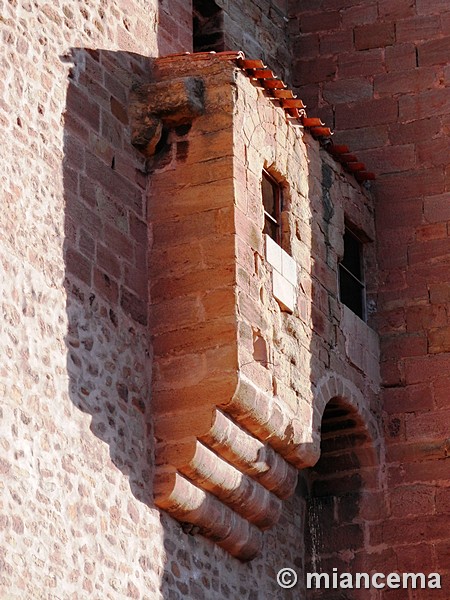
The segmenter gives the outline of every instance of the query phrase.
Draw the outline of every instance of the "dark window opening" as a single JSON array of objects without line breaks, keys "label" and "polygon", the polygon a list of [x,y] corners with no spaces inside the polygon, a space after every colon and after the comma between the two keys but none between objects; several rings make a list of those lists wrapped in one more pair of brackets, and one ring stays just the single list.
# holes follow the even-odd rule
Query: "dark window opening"
[{"label": "dark window opening", "polygon": [[263,171],[262,178],[262,196],[264,208],[264,228],[263,233],[267,234],[276,242],[281,245],[281,221],[282,199],[281,186],[267,171]]},{"label": "dark window opening", "polygon": [[339,286],[340,300],[358,316],[364,320],[366,316],[365,303],[365,288],[363,264],[363,244],[359,238],[350,229],[346,227],[344,235],[344,253],[342,261],[339,264]]},{"label": "dark window opening", "polygon": [[210,0],[193,0],[193,52],[203,52],[214,51],[219,52],[225,50],[223,16],[223,10]]}]

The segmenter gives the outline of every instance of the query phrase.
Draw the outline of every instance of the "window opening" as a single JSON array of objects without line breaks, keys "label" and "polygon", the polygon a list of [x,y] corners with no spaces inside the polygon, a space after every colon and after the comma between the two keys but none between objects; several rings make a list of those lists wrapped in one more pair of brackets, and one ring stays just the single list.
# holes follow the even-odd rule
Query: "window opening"
[{"label": "window opening", "polygon": [[216,3],[210,0],[193,0],[193,52],[199,52],[212,51],[219,52],[225,50],[223,16],[223,11]]},{"label": "window opening", "polygon": [[281,246],[281,217],[282,201],[281,186],[265,169],[262,174],[262,196],[264,208],[264,214],[265,220],[263,233],[267,234],[277,243]]},{"label": "window opening", "polygon": [[358,316],[364,320],[366,316],[365,303],[365,288],[363,262],[363,244],[359,238],[346,226],[344,236],[344,254],[339,266],[339,286],[340,300]]}]

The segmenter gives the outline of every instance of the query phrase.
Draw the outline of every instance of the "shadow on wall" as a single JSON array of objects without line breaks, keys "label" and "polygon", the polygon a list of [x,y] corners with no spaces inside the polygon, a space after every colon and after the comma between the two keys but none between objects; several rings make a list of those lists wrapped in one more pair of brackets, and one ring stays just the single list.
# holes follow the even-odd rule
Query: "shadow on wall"
[{"label": "shadow on wall", "polygon": [[[74,64],[70,71],[65,118],[63,176],[66,203],[64,252],[66,269],[65,286],[67,298],[68,332],[66,338],[71,399],[76,407],[92,416],[91,431],[108,445],[112,462],[128,477],[132,493],[139,500],[148,504],[151,497],[152,450],[148,445],[152,438],[149,428],[149,348],[147,338],[147,277],[146,273],[147,227],[145,216],[145,163],[128,142],[127,96],[133,82],[142,80],[147,75],[149,59],[130,53],[75,48],[63,59]],[[85,440],[87,459],[94,462],[100,458],[90,455],[89,440]]]}]

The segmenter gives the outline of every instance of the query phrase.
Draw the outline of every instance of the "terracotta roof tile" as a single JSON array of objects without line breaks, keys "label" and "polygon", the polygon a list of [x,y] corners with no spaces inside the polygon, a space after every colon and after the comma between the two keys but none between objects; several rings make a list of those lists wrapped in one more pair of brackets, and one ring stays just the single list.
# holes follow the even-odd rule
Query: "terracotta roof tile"
[{"label": "terracotta roof tile", "polygon": [[223,52],[208,52],[190,53],[186,52],[158,58],[158,62],[187,55],[190,60],[202,60],[213,56],[219,59],[234,62],[245,72],[248,77],[255,81],[257,85],[265,89],[269,98],[283,108],[287,116],[291,121],[296,120],[305,128],[309,130],[313,137],[322,142],[324,147],[349,173],[354,174],[356,179],[361,183],[365,181],[375,179],[375,174],[366,171],[363,163],[358,162],[357,157],[352,154],[347,146],[334,144],[331,139],[333,132],[318,118],[307,116],[306,107],[303,103],[287,86],[284,82],[280,79],[259,59],[246,59],[243,51],[227,51]]}]

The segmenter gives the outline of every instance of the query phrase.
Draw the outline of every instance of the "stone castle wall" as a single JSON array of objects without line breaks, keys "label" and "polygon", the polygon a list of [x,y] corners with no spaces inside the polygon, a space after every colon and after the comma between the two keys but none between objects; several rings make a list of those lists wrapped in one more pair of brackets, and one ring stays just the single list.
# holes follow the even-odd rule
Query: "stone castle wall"
[{"label": "stone castle wall", "polygon": [[[332,448],[345,442],[334,432],[334,414],[344,409],[355,427],[349,438],[355,452],[327,450],[333,473],[321,464],[302,480],[295,495],[284,501],[278,524],[264,533],[261,554],[245,564],[155,507],[153,500],[155,451],[151,380],[159,315],[148,311],[148,302],[165,292],[161,281],[170,279],[169,256],[150,251],[168,230],[148,213],[154,167],[131,143],[129,106],[131,87],[153,80],[151,58],[192,49],[191,3],[178,0],[54,2],[2,2],[0,116],[2,131],[1,178],[5,210],[0,214],[1,324],[0,490],[0,596],[10,599],[176,598],[291,598],[293,591],[279,589],[275,577],[280,567],[291,566],[301,574],[311,556],[311,539],[305,551],[304,525],[311,522],[311,489],[315,507],[328,503],[323,523],[340,531],[335,545],[319,547],[331,566],[350,544],[357,565],[394,564],[411,570],[419,550],[428,569],[447,569],[445,528],[449,489],[434,484],[445,477],[446,381],[440,375],[446,364],[447,300],[445,279],[447,166],[444,150],[436,153],[423,132],[432,131],[438,145],[447,128],[446,110],[428,115],[446,90],[446,70],[441,66],[440,44],[445,43],[445,5],[419,2],[411,14],[411,2],[397,3],[393,17],[387,3],[373,2],[354,23],[366,29],[357,40],[374,39],[375,48],[349,47],[348,63],[367,57],[390,52],[395,76],[409,65],[415,41],[389,38],[390,26],[381,26],[382,42],[376,37],[378,14],[401,21],[396,28],[440,26],[429,45],[421,38],[417,55],[437,78],[417,96],[422,117],[382,121],[392,113],[389,97],[373,104],[373,128],[356,119],[362,130],[348,132],[351,144],[376,171],[384,143],[396,171],[379,179],[379,224],[382,293],[377,296],[376,259],[369,251],[369,298],[379,302],[374,322],[384,336],[385,409],[391,491],[383,496],[377,467],[382,446],[375,424],[379,410],[376,335],[337,302],[337,272],[345,215],[375,240],[370,197],[305,133],[292,134],[274,106],[253,114],[241,94],[236,101],[243,134],[234,147],[235,194],[240,204],[254,207],[237,221],[218,220],[237,236],[239,287],[239,360],[271,358],[276,366],[273,373],[261,365],[245,366],[246,374],[283,397],[297,411],[297,397],[307,397],[302,414],[316,439],[327,402],[338,399],[325,416]],[[224,11],[227,45],[241,47],[251,57],[262,58],[289,82],[284,1],[216,2]],[[276,257],[269,260],[263,243],[261,206],[257,203],[262,165],[289,181],[291,212],[283,215],[288,233],[284,247],[298,262],[298,287],[294,314],[282,310],[273,295]],[[333,28],[317,34],[322,48],[348,34],[330,15],[316,17],[314,5],[291,6],[291,32],[296,55],[319,27]],[[171,168],[188,181],[205,172],[190,131],[171,132],[172,153],[158,151],[159,169]],[[328,77],[314,51],[308,50],[320,79],[302,90],[314,115],[313,89]],[[223,258],[215,247],[201,247],[201,259],[214,271]],[[415,86],[393,100],[408,109]],[[354,94],[364,94],[370,78],[360,73]],[[177,270],[196,256],[188,251],[175,256]],[[386,498],[391,521],[385,527],[379,508]],[[188,239],[199,235],[194,221],[183,230]],[[242,85],[255,102],[253,86],[246,78]],[[359,14],[354,2],[338,14]],[[355,120],[366,108],[348,105]],[[225,306],[218,296],[210,305],[210,311]],[[399,544],[395,535],[401,529],[409,546]],[[419,516],[424,524],[426,542],[417,526]],[[169,357],[165,373],[170,379],[173,363]],[[378,442],[365,444],[368,430]],[[167,200],[159,191],[156,199],[162,207]],[[182,320],[184,312],[176,305],[173,313]],[[265,141],[260,123],[272,134]],[[318,110],[333,116],[322,101]],[[299,19],[305,28],[297,40]],[[359,102],[359,95],[344,100]]]},{"label": "stone castle wall", "polygon": [[389,520],[372,536],[395,550],[388,565],[397,565],[399,569],[413,569],[418,560],[424,570],[448,573],[448,521],[449,517],[448,464],[449,401],[447,372],[449,361],[449,279],[448,256],[450,248],[448,229],[450,190],[449,183],[450,163],[448,149],[449,117],[449,88],[450,8],[446,0],[344,1],[304,2],[290,1],[290,33],[293,46],[293,81],[309,109],[316,109],[335,129],[335,140],[350,145],[377,177],[374,187],[378,246],[379,284],[373,325],[381,334],[381,371],[384,384],[383,400],[385,423]]},{"label": "stone castle wall", "polygon": [[1,368],[0,517],[0,597],[9,599],[174,598],[258,598],[258,586],[264,585],[266,597],[279,597],[275,577],[279,559],[301,566],[303,554],[301,520],[293,498],[286,506],[277,528],[267,535],[262,558],[249,565],[242,564],[201,537],[188,536],[175,521],[153,506],[154,453],[150,382],[152,359],[147,311],[147,249],[153,233],[146,220],[146,161],[130,142],[128,107],[131,86],[150,80],[149,57],[192,49],[191,13],[184,2],[99,2],[3,2],[0,21],[2,42],[0,119],[2,130],[1,176],[3,197],[0,240],[2,324],[0,343],[3,358]]}]

